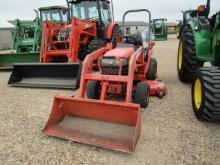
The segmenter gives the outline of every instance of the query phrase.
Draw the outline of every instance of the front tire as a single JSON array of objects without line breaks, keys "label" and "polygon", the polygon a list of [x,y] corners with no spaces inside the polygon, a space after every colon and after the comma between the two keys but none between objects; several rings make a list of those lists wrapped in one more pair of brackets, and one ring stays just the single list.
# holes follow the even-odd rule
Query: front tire
[{"label": "front tire", "polygon": [[147,107],[149,103],[150,89],[148,85],[144,82],[139,82],[137,85],[135,92],[135,96],[134,94],[135,98],[134,99],[135,103],[136,103],[140,104],[141,108],[147,108]]},{"label": "front tire", "polygon": [[101,89],[101,83],[98,81],[88,81],[86,90],[87,98],[92,99],[100,99]]},{"label": "front tire", "polygon": [[199,120],[203,120],[213,122],[220,122],[220,68],[215,67],[212,67],[208,68],[202,68],[200,69],[195,73],[192,85],[192,89],[191,93],[193,110],[195,114],[195,115]]},{"label": "front tire", "polygon": [[201,67],[203,66],[203,62],[196,59],[196,55],[195,42],[192,30],[191,29],[189,26],[185,26],[182,31],[179,44],[177,62],[177,68],[178,74],[180,81],[188,83],[192,82],[193,76],[196,70]]},{"label": "front tire", "polygon": [[85,46],[80,53],[78,59],[82,61],[84,61],[84,60],[88,54],[89,55],[91,53],[92,53],[99,49],[103,47],[105,47],[105,42],[101,39],[95,38],[97,39],[93,39],[88,45],[89,46]]}]

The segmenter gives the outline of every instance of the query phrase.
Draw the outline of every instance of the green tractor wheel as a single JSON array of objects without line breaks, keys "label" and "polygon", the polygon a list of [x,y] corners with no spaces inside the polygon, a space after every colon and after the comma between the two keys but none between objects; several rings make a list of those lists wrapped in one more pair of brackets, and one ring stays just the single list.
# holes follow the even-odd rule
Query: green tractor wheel
[{"label": "green tractor wheel", "polygon": [[197,69],[203,66],[203,62],[195,59],[196,53],[195,46],[195,42],[191,28],[189,26],[185,26],[182,31],[182,33],[180,39],[179,47],[178,52],[177,64],[177,68],[179,79],[183,82],[192,82],[192,79],[193,75]]},{"label": "green tractor wheel", "polygon": [[219,122],[220,120],[220,68],[215,67],[211,67],[209,68],[202,68],[200,69],[195,73],[192,85],[192,90],[191,94],[192,100],[193,110],[196,116],[199,120],[202,120],[214,122]]}]

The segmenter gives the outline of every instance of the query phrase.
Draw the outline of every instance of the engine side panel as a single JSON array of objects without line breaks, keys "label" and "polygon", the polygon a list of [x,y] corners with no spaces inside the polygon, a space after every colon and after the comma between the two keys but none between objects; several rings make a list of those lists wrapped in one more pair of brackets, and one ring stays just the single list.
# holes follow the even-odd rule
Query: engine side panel
[{"label": "engine side panel", "polygon": [[213,58],[211,54],[211,28],[209,20],[206,18],[198,17],[200,18],[196,18],[192,19],[189,21],[187,26],[190,26],[193,32],[194,40],[195,40],[196,54],[196,58],[201,61],[207,62],[209,61],[213,61]]},{"label": "engine side panel", "polygon": [[218,13],[213,17],[215,20],[215,26],[212,36],[212,52],[213,60],[212,65],[216,66],[220,66],[220,12]]}]

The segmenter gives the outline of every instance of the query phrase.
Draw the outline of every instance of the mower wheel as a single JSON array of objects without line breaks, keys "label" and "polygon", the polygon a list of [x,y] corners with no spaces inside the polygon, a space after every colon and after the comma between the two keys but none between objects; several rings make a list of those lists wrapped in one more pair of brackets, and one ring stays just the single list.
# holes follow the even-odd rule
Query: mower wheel
[{"label": "mower wheel", "polygon": [[147,72],[147,80],[155,80],[157,77],[157,60],[155,58],[151,58],[149,68]]},{"label": "mower wheel", "polygon": [[192,91],[191,93],[193,110],[195,114],[195,115],[199,120],[203,120],[213,122],[220,122],[220,72],[220,68],[215,67],[211,67],[209,68],[202,68],[197,71],[194,76],[192,87]]},{"label": "mower wheel", "polygon": [[184,26],[180,38],[179,46],[178,50],[177,67],[178,74],[180,81],[188,83],[192,82],[193,76],[197,69],[203,66],[203,62],[196,59],[196,53],[195,42],[193,34],[191,27],[187,26]]},{"label": "mower wheel", "polygon": [[101,85],[99,81],[88,81],[86,90],[87,98],[92,99],[99,99],[100,97]]},{"label": "mower wheel", "polygon": [[150,91],[148,90],[150,90],[148,84],[145,83],[147,82],[139,82],[137,85],[135,92],[134,99],[135,103],[136,103],[140,104],[141,108],[147,108],[148,104],[149,104],[149,95]]}]

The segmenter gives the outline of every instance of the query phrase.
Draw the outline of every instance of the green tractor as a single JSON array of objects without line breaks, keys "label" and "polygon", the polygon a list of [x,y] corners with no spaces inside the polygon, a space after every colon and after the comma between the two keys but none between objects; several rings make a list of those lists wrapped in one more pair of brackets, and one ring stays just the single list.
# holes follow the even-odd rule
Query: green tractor
[{"label": "green tractor", "polygon": [[162,19],[155,19],[152,21],[153,31],[153,32],[155,36],[155,41],[162,41],[167,40],[167,27],[165,21],[166,23],[167,19],[160,18]]},{"label": "green tractor", "polygon": [[185,10],[187,11],[182,11],[183,15],[183,19],[181,20],[179,20],[179,25],[178,23],[179,29],[179,34],[177,38],[181,38],[180,37],[182,30],[183,26],[187,25],[188,21],[193,18],[196,17],[197,17],[198,10]]},{"label": "green tractor", "polygon": [[[218,12],[209,18],[210,8],[210,0],[207,0],[207,5],[201,5],[198,10],[198,15],[188,21],[185,26],[184,24],[180,39],[177,62],[177,67],[179,79],[183,82],[192,82],[192,102],[193,110],[196,116],[199,120],[203,120],[213,122],[220,122],[220,12]],[[208,67],[203,67],[205,62],[209,62],[212,66]]]},{"label": "green tractor", "polygon": [[23,21],[16,19],[14,25],[15,23],[15,27],[12,32],[13,44],[13,48],[16,52],[4,54],[0,54],[0,69],[6,69],[11,68],[13,63],[18,63],[39,62],[40,60],[40,47],[41,43],[42,25],[45,20],[55,21],[59,22],[60,21],[67,21],[67,8],[60,6],[52,6],[50,7],[45,7],[39,8],[40,15],[39,17],[38,11],[35,11],[37,15],[35,19],[32,21]]},{"label": "green tractor", "polygon": [[27,52],[38,52],[40,51],[40,47],[42,30],[42,22],[46,20],[49,20],[55,22],[63,21],[67,21],[67,12],[65,7],[59,6],[53,6],[49,7],[45,7],[39,8],[40,13],[40,17],[37,10],[35,10],[37,16],[36,17],[33,21],[22,21],[18,19],[15,20],[15,27],[12,34],[13,34],[13,47],[16,51],[16,53]]},{"label": "green tractor", "polygon": [[22,21],[18,19],[15,20],[15,27],[12,33],[13,41],[13,49],[17,50],[16,51],[16,53],[29,52],[39,52],[40,48],[41,34],[41,21],[39,17],[36,17],[34,21]]}]

